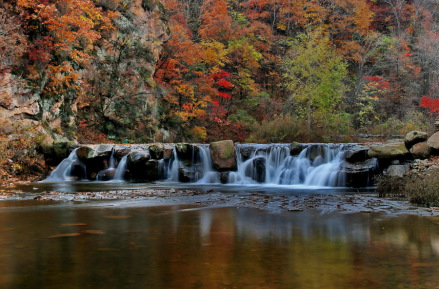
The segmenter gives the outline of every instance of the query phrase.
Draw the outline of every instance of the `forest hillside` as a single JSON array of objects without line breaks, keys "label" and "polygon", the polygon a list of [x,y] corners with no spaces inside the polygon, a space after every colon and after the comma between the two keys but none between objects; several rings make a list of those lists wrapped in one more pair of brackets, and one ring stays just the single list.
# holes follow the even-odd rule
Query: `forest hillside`
[{"label": "forest hillside", "polygon": [[[207,142],[220,139],[230,139],[241,142],[267,142],[352,141],[352,135],[364,134],[399,135],[414,129],[430,130],[435,116],[439,109],[439,25],[439,3],[433,0],[112,0],[9,0],[0,2],[0,115],[1,159],[5,162],[30,158],[36,146],[43,150],[56,143],[157,142]],[[14,170],[24,169],[19,162],[14,161]]]}]

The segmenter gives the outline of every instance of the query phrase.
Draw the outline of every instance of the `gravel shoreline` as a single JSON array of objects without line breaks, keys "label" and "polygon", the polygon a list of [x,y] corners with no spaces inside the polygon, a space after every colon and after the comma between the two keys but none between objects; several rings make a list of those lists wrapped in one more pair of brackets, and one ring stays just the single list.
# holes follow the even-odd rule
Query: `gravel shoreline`
[{"label": "gravel shoreline", "polygon": [[240,207],[261,209],[274,213],[290,212],[292,213],[312,210],[324,214],[337,213],[342,214],[363,213],[368,214],[373,213],[392,216],[406,214],[425,216],[439,216],[439,208],[424,208],[413,206],[407,201],[401,199],[381,198],[374,194],[298,194],[294,195],[261,193],[260,192],[226,193],[210,190],[206,191],[196,190],[174,190],[143,189],[141,190],[120,190],[97,192],[89,192],[67,193],[59,191],[48,191],[36,193],[10,192],[0,192],[0,201],[9,201],[32,200],[43,202],[53,201],[60,202],[82,203],[87,202],[98,205],[102,203],[97,201],[109,201],[112,205],[123,206],[153,206],[176,205],[192,205],[205,208],[226,207]]}]

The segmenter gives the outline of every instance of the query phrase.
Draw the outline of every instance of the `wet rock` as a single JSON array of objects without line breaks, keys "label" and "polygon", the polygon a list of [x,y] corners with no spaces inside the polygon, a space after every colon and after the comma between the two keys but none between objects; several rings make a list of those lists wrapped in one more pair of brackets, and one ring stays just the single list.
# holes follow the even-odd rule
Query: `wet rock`
[{"label": "wet rock", "polygon": [[97,179],[100,181],[106,181],[113,180],[115,175],[116,171],[115,169],[109,169],[101,171],[97,174]]},{"label": "wet rock", "polygon": [[58,165],[63,159],[67,158],[71,151],[71,147],[76,143],[66,140],[55,140],[49,135],[45,135],[44,139],[40,142],[39,147],[40,151],[43,153],[47,164],[53,166]]},{"label": "wet rock", "polygon": [[406,165],[391,165],[387,168],[386,173],[389,177],[402,177],[410,171],[410,167],[407,163]]},{"label": "wet rock", "polygon": [[293,156],[299,155],[303,150],[305,148],[304,145],[301,144],[296,142],[292,142],[294,143],[291,143],[290,151],[290,155]]},{"label": "wet rock", "polygon": [[409,152],[406,147],[404,142],[400,141],[396,141],[394,142],[386,143],[379,145],[374,145],[370,146],[368,153],[369,157],[372,158],[376,158],[382,160],[388,160],[402,158],[408,155],[410,153]]},{"label": "wet rock", "polygon": [[224,184],[228,183],[228,180],[230,172],[226,171],[228,172],[221,172],[220,175],[220,182]]},{"label": "wet rock", "polygon": [[318,157],[320,156],[324,157],[324,150],[322,145],[314,144],[313,144],[308,147],[307,155],[310,160],[313,161]]},{"label": "wet rock", "polygon": [[150,159],[150,156],[148,152],[146,151],[132,151],[128,156],[128,164],[131,165],[143,164],[144,163]]},{"label": "wet rock", "polygon": [[189,165],[193,162],[192,161],[196,162],[198,157],[199,149],[199,147],[193,144],[185,143],[179,143],[175,145],[176,152],[179,159]]},{"label": "wet rock", "polygon": [[427,142],[421,142],[414,145],[410,148],[410,152],[415,158],[422,159],[427,159],[429,158],[431,153],[431,149],[427,144]]},{"label": "wet rock", "polygon": [[127,171],[126,175],[131,181],[140,182],[149,182],[158,180],[159,176],[159,165],[157,160],[150,160],[149,155],[145,152],[136,152],[136,154],[130,154],[128,158],[127,167]]},{"label": "wet rock", "polygon": [[246,147],[241,147],[239,151],[243,161],[249,160],[255,150],[255,148],[250,146],[244,146]]},{"label": "wet rock", "polygon": [[354,164],[346,162],[341,165],[341,169],[345,172],[346,180],[346,187],[366,187],[372,185],[375,172],[378,166],[378,162],[377,159],[370,159],[361,163]]},{"label": "wet rock", "polygon": [[194,174],[188,169],[184,167],[179,167],[178,172],[178,177],[179,181],[184,183],[191,182],[192,179]]},{"label": "wet rock", "polygon": [[149,151],[151,155],[151,158],[156,159],[162,159],[164,154],[164,145],[161,143],[154,143],[156,144],[152,144],[149,148]]},{"label": "wet rock", "polygon": [[369,147],[357,147],[353,149],[348,151],[345,154],[345,160],[351,163],[363,162],[369,159],[368,150],[369,152]]},{"label": "wet rock", "polygon": [[113,149],[113,145],[103,144],[99,144],[101,145],[95,145],[81,146],[77,151],[78,158],[83,159],[105,158],[109,158],[111,156]]},{"label": "wet rock", "polygon": [[115,145],[113,149],[114,157],[119,159],[127,155],[131,152],[131,146],[127,145]]},{"label": "wet rock", "polygon": [[226,140],[222,141],[215,142],[210,144],[210,154],[212,159],[213,165],[215,170],[220,171],[233,171],[237,170],[236,152],[234,144],[232,140]]},{"label": "wet rock", "polygon": [[262,157],[258,157],[253,160],[253,175],[249,177],[258,182],[262,183],[265,181],[266,175],[266,159]]},{"label": "wet rock", "polygon": [[163,159],[166,160],[170,160],[173,155],[173,147],[172,147],[168,145],[167,146],[165,145],[163,153]]},{"label": "wet rock", "polygon": [[426,132],[416,131],[412,131],[408,133],[407,133],[404,139],[406,146],[409,149],[414,145],[418,143],[427,141],[428,137],[428,135]]}]

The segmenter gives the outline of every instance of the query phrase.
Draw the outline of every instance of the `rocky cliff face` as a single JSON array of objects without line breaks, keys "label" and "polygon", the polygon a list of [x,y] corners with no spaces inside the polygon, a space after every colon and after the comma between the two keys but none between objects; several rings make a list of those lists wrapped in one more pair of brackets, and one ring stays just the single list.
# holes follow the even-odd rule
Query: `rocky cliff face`
[{"label": "rocky cliff face", "polygon": [[153,79],[153,75],[163,43],[169,36],[164,7],[159,1],[133,0],[126,2],[127,6],[119,9],[121,16],[115,20],[116,30],[100,42],[92,67],[85,75],[92,95],[98,102],[86,98],[84,102],[80,107],[80,112],[90,115],[90,110],[94,118],[89,121],[103,120],[101,130],[111,138],[122,139],[126,138],[147,141],[155,140],[158,124],[158,113],[157,109],[160,90]]},{"label": "rocky cliff face", "polygon": [[159,90],[153,79],[153,74],[163,43],[169,36],[165,12],[162,4],[156,0],[128,0],[117,6],[116,2],[111,0],[95,0],[96,5],[104,9],[117,10],[121,16],[114,20],[115,29],[106,35],[96,45],[95,54],[90,66],[80,71],[82,78],[82,93],[67,93],[53,97],[43,97],[35,86],[32,90],[28,85],[32,80],[25,80],[8,72],[2,72],[0,79],[0,115],[4,122],[0,129],[2,133],[8,135],[12,133],[15,125],[29,126],[33,129],[47,134],[56,139],[74,139],[76,125],[79,115],[85,121],[100,121],[107,124],[99,128],[109,136],[122,138],[131,137],[124,132],[129,131],[144,135],[149,131],[151,138],[155,138],[158,117],[157,112],[157,94]]}]

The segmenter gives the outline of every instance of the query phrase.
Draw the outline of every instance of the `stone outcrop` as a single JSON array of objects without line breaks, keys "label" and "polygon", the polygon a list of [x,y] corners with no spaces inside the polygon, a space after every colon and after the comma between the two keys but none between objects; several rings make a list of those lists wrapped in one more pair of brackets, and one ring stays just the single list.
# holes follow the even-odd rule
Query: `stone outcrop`
[{"label": "stone outcrop", "polygon": [[386,143],[379,145],[374,145],[370,146],[368,153],[369,157],[372,158],[376,158],[382,160],[390,160],[394,159],[403,158],[409,154],[409,152],[406,147],[405,143],[402,141],[396,141],[394,142]]},{"label": "stone outcrop", "polygon": [[344,170],[346,178],[346,186],[351,187],[366,187],[372,185],[373,181],[378,165],[377,159],[370,159],[363,162],[357,163],[349,163],[347,162],[343,163],[341,168]]},{"label": "stone outcrop", "polygon": [[229,140],[222,141],[216,142],[210,144],[210,153],[212,160],[214,169],[218,171],[232,171],[237,169],[236,154],[235,147],[233,141]]},{"label": "stone outcrop", "polygon": [[362,146],[363,147],[356,147],[349,150],[345,153],[345,160],[351,163],[363,162],[370,158],[368,154],[369,148],[370,147],[366,147]]}]

